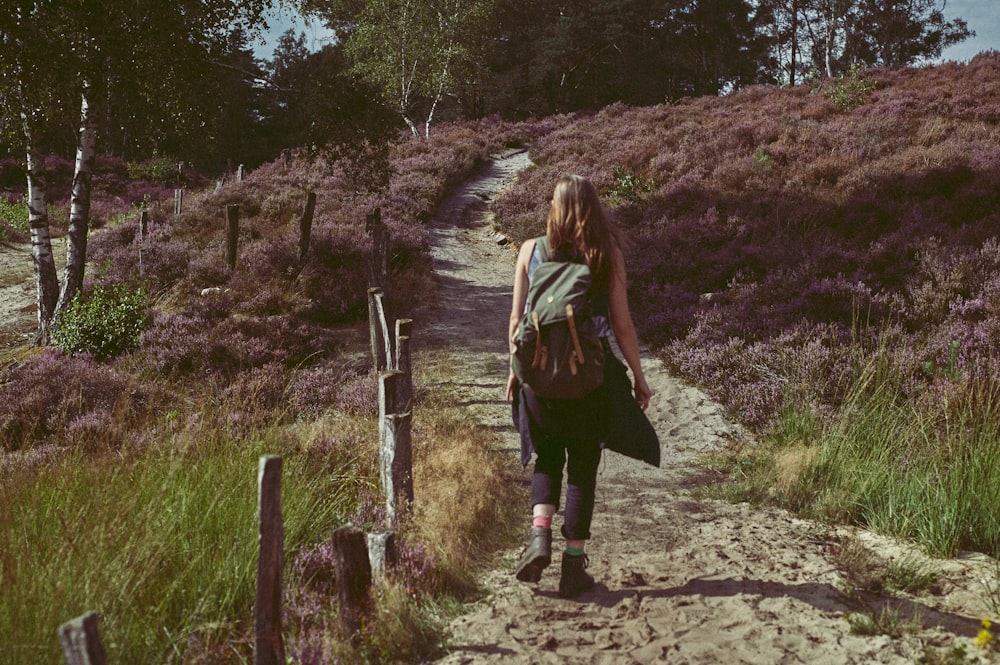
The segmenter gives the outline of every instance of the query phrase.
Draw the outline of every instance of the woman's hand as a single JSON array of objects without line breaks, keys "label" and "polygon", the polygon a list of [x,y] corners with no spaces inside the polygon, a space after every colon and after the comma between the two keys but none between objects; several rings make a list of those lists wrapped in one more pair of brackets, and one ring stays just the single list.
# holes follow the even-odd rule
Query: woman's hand
[{"label": "woman's hand", "polygon": [[634,383],[634,392],[635,398],[641,409],[645,411],[649,404],[650,399],[653,393],[646,382],[644,377],[638,377]]},{"label": "woman's hand", "polygon": [[507,401],[513,401],[514,392],[517,388],[517,380],[512,370],[508,379],[507,385],[506,396]]}]

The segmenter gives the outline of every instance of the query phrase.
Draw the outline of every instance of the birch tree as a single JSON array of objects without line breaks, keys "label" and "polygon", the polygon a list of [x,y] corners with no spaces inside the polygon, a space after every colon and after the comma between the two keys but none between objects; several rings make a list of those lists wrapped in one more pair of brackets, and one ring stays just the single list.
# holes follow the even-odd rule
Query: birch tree
[{"label": "birch tree", "polygon": [[[52,325],[58,325],[59,314],[71,303],[83,284],[89,223],[92,172],[97,146],[94,100],[109,97],[111,82],[126,81],[143,88],[149,75],[183,80],[192,57],[209,63],[235,25],[257,26],[271,0],[186,0],[164,3],[157,0],[108,0],[67,3],[50,0],[12,0],[10,10],[0,21],[0,96],[3,100],[4,126],[9,126],[15,113],[22,133],[15,140],[25,151],[32,251],[38,296],[38,328],[35,341],[40,345],[49,344]],[[53,258],[44,180],[40,169],[45,137],[69,122],[76,126],[76,157],[67,245],[67,257],[61,292]],[[80,111],[74,119],[72,107]]]},{"label": "birch tree", "polygon": [[945,16],[946,0],[758,0],[758,6],[769,10],[774,19],[775,51],[780,59],[786,44],[790,42],[789,83],[796,84],[796,72],[814,70],[817,74],[832,77],[842,75],[857,65],[895,67],[904,66],[939,57],[943,49],[974,35],[962,18],[948,20]]},{"label": "birch tree", "polygon": [[490,30],[492,0],[373,0],[366,2],[343,0],[328,2],[306,0],[301,3],[303,9],[323,18],[344,42],[356,74],[379,90],[386,101],[407,125],[415,137],[420,137],[422,123],[424,138],[429,138],[431,125],[443,99],[455,93],[458,79],[468,77],[482,57],[482,50]]}]

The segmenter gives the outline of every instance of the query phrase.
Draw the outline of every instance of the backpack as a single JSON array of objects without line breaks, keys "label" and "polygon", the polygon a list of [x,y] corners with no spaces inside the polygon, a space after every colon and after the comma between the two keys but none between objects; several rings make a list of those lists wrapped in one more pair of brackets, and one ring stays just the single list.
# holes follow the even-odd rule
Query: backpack
[{"label": "backpack", "polygon": [[594,307],[590,293],[592,278],[589,267],[585,264],[552,258],[547,236],[536,239],[535,247],[542,261],[529,277],[529,285],[524,312],[512,340],[511,367],[519,381],[540,397],[560,399],[576,399],[584,396],[602,384],[604,377],[604,349],[593,320]]}]

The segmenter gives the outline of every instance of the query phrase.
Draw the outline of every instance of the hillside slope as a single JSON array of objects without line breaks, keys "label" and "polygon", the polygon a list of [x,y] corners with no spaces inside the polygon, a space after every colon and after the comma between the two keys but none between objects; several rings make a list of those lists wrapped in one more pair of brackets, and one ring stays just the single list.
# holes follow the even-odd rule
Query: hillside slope
[{"label": "hillside slope", "polygon": [[[607,452],[598,479],[598,503],[589,554],[597,588],[571,601],[557,598],[558,558],[537,586],[518,583],[511,573],[518,550],[507,552],[503,566],[484,579],[492,593],[452,624],[447,656],[439,662],[451,665],[470,663],[909,663],[939,647],[943,654],[959,645],[974,653],[973,641],[985,610],[978,580],[991,565],[983,558],[959,561],[933,561],[886,539],[797,519],[784,511],[694,498],[690,490],[716,479],[697,470],[694,457],[741,433],[704,394],[672,378],[660,361],[646,354],[644,361],[654,396],[648,412],[662,440],[663,464],[659,470]],[[454,193],[430,228],[439,306],[417,314],[414,327],[428,326],[420,363],[442,362],[456,370],[455,393],[461,404],[504,434],[502,454],[516,457],[517,439],[509,424],[509,406],[503,399],[507,367],[504,337],[515,254],[497,247],[491,227],[493,218],[481,201],[494,196],[492,189],[510,179],[512,165],[524,157],[515,153],[500,160]],[[874,582],[893,563],[907,570],[934,570],[935,584],[914,593],[876,594]],[[853,634],[850,615],[881,617],[887,634]],[[525,533],[529,510],[525,496]]]}]

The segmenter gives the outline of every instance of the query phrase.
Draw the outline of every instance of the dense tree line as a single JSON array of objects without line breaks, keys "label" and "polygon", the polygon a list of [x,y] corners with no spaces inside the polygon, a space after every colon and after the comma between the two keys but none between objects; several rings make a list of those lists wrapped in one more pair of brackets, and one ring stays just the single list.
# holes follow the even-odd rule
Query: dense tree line
[{"label": "dense tree line", "polygon": [[383,93],[385,103],[399,113],[416,135],[418,116],[426,134],[436,111],[471,116],[494,113],[515,117],[597,108],[615,102],[637,105],[660,103],[694,95],[714,95],[755,83],[795,85],[806,77],[835,77],[861,66],[901,66],[940,56],[943,49],[972,35],[964,20],[944,17],[945,0],[521,0],[304,0],[300,7],[326,21],[344,43],[354,71]]},{"label": "dense tree line", "polygon": [[[85,2],[10,0],[0,18],[0,134],[10,153],[24,155],[33,258],[38,289],[39,343],[47,343],[52,325],[82,287],[88,233],[91,177],[97,151],[135,161],[161,153],[216,172],[234,160],[254,167],[290,147],[372,157],[396,127],[407,126],[415,137],[429,137],[435,118],[499,114],[516,117],[599,108],[615,102],[644,106],[692,95],[715,95],[753,83],[794,84],[804,76],[837,76],[857,65],[898,66],[941,55],[942,49],[971,35],[963,19],[945,20],[945,0],[429,0],[283,0],[324,21],[336,34],[335,42],[314,53],[291,31],[281,38],[270,62],[257,59],[249,46],[278,0],[97,0]],[[61,287],[52,257],[42,156],[50,152],[76,155],[70,210],[68,256]]]},{"label": "dense tree line", "polygon": [[[294,0],[299,9],[325,22],[337,35],[336,42],[310,53],[302,36],[289,32],[280,39],[270,60],[255,58],[251,45],[273,1],[187,0],[183,3],[127,2],[64,3],[15,1],[13,12],[0,18],[3,79],[0,89],[4,144],[19,154],[25,126],[19,109],[27,105],[36,149],[69,155],[76,149],[78,89],[84,79],[92,88],[92,120],[100,137],[99,151],[136,161],[155,153],[171,155],[206,170],[220,170],[235,161],[252,165],[271,159],[285,147],[347,145],[367,136],[382,136],[392,124],[426,137],[434,119],[501,114],[511,118],[597,108],[614,102],[639,105],[667,102],[694,95],[714,95],[754,83],[796,84],[811,76],[840,76],[855,66],[900,66],[939,56],[944,48],[971,35],[964,20],[945,18],[943,0],[446,0]],[[13,84],[21,77],[35,82],[26,89]]]}]

